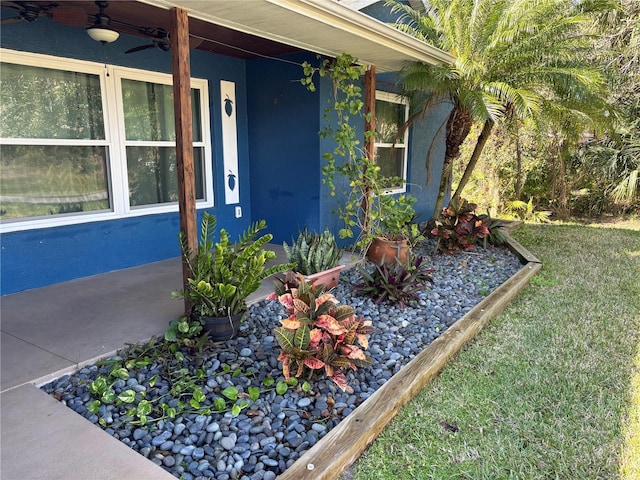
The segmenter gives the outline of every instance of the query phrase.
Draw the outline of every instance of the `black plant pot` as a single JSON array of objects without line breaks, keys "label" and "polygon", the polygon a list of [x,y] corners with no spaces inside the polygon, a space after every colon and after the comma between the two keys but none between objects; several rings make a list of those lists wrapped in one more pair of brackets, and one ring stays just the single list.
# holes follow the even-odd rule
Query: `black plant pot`
[{"label": "black plant pot", "polygon": [[240,324],[244,316],[248,314],[247,312],[243,312],[235,315],[221,317],[217,317],[193,314],[192,317],[203,319],[205,321],[204,328],[205,332],[209,335],[210,340],[214,342],[223,342],[235,338],[239,331]]}]

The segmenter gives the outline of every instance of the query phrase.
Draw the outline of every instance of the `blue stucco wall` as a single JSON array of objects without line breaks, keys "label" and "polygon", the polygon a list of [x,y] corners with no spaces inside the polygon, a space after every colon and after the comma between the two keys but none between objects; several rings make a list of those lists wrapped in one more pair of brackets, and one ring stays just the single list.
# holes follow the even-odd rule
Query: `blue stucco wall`
[{"label": "blue stucco wall", "polygon": [[[3,295],[77,278],[152,262],[178,256],[179,216],[176,212],[34,230],[5,233],[0,237],[0,290]],[[227,229],[234,238],[248,226],[252,218],[251,214],[246,90],[246,61],[192,51],[191,72],[193,77],[206,78],[209,82],[209,91],[215,207],[209,210],[217,215],[218,227]],[[99,62],[166,73],[171,73],[171,54],[156,49],[125,55],[124,50],[147,42],[143,38],[121,35],[117,42],[104,47],[87,36],[84,29],[60,25],[44,17],[31,24],[21,23],[3,25],[0,34],[1,47],[10,49]],[[236,82],[238,134],[239,178],[243,216],[237,220],[234,215],[234,205],[225,206],[223,195],[222,155],[220,121],[219,83],[222,79]],[[14,11],[2,8],[2,14],[12,16]]]},{"label": "blue stucco wall", "polygon": [[[342,225],[334,211],[341,196],[331,197],[327,186],[322,183],[323,152],[334,150],[332,140],[319,138],[318,132],[324,123],[324,109],[331,94],[329,79],[318,79],[316,92],[312,93],[297,82],[302,76],[301,61],[318,62],[313,54],[286,57],[289,63],[271,59],[239,60],[192,50],[191,63],[192,76],[209,80],[209,91],[215,207],[209,210],[217,216],[219,228],[226,228],[235,239],[253,220],[265,219],[275,242],[289,241],[304,226],[317,231],[327,227],[336,234]],[[179,256],[178,240],[179,216],[177,212],[2,234],[0,240],[0,293],[6,294]],[[0,31],[0,44],[5,48],[86,60],[167,73],[171,72],[171,54],[157,49],[126,55],[123,51],[146,42],[140,38],[123,35],[114,43],[103,47],[89,38],[83,28],[63,26],[42,17],[32,24],[21,23],[4,25]],[[448,115],[450,107],[442,106],[417,123],[411,131],[409,161],[409,192],[418,198],[416,209],[425,221],[432,213],[444,155],[444,131],[439,135],[432,150],[431,176],[428,182],[425,158],[433,136]],[[239,183],[243,216],[237,220],[234,215],[235,205],[224,205],[219,80],[236,81],[236,111],[238,124]],[[388,91],[393,89],[394,75],[381,75],[377,88]],[[343,191],[349,186],[338,176],[335,180],[337,192]],[[364,122],[357,122],[358,133],[363,138]]]},{"label": "blue stucco wall", "polygon": [[304,61],[315,61],[315,56],[286,56],[286,62],[265,59],[251,60],[247,62],[250,149],[251,165],[251,201],[253,218],[266,220],[269,232],[274,235],[274,242],[290,242],[300,229],[307,227],[314,230],[321,228],[320,210],[320,192],[321,178],[319,150],[319,105],[318,94],[310,92],[297,81],[304,75],[300,64]]},{"label": "blue stucco wall", "polygon": [[[417,202],[414,206],[418,222],[427,221],[433,215],[442,172],[443,162],[445,151],[445,142],[446,128],[440,128],[446,121],[452,108],[451,103],[442,103],[430,109],[429,113],[416,121],[410,132],[410,144],[408,180],[407,192],[417,198]],[[431,150],[430,158],[426,159],[430,146]]]}]

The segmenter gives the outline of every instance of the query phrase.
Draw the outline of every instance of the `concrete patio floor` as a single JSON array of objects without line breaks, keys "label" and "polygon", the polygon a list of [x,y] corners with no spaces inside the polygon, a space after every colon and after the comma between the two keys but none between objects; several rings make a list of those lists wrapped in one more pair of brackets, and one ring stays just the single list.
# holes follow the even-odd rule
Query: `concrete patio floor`
[{"label": "concrete patio floor", "polygon": [[[169,260],[0,297],[1,332],[0,415],[0,478],[4,480],[144,480],[176,480],[173,476],[40,390],[38,386],[113,353],[128,343],[144,342],[154,335],[162,335],[170,322],[182,313],[183,301],[171,298],[170,292],[180,288],[182,276],[180,258]],[[273,291],[272,280],[266,280],[261,289],[251,296],[250,302],[260,300]],[[279,261],[286,261],[281,246],[271,244],[270,249],[276,251]]]}]

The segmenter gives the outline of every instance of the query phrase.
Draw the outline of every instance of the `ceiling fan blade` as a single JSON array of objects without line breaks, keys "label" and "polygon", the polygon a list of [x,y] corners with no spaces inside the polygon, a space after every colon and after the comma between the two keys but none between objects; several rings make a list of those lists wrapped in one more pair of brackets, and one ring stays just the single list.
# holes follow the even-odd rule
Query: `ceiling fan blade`
[{"label": "ceiling fan blade", "polygon": [[79,7],[67,6],[61,5],[51,10],[52,20],[58,23],[70,26],[84,26],[88,24],[89,20],[87,12],[83,9]]},{"label": "ceiling fan blade", "polygon": [[3,19],[0,23],[0,24],[4,25],[23,22],[23,20],[22,18],[18,16],[19,17],[14,17]]},{"label": "ceiling fan blade", "polygon": [[23,7],[19,2],[13,1],[2,1],[3,5],[1,6],[4,6],[12,8],[19,10],[23,9]]},{"label": "ceiling fan blade", "polygon": [[141,45],[130,49],[126,51],[125,50],[125,54],[133,53],[136,52],[152,48],[155,48],[155,44],[147,44],[145,45]]}]

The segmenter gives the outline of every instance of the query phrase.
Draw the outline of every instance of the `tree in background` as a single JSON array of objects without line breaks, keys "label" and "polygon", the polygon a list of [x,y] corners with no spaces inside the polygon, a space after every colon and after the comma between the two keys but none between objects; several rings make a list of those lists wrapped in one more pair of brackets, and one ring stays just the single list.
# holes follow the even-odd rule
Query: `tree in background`
[{"label": "tree in background", "polygon": [[594,184],[594,188],[584,188],[586,195],[597,198],[605,195],[602,211],[598,208],[598,203],[588,206],[598,214],[611,209],[610,203],[624,211],[638,205],[640,198],[640,3],[635,0],[620,0],[618,9],[600,18],[598,24],[601,34],[596,51],[600,57],[604,59],[610,68],[612,88],[611,102],[616,106],[615,131],[607,135],[593,136],[573,154],[573,159],[577,172]]},{"label": "tree in background", "polygon": [[[465,191],[465,196],[482,208],[503,214],[513,202],[534,198],[538,209],[552,209],[557,215],[591,216],[629,212],[639,208],[640,124],[640,3],[627,0],[619,2],[619,8],[597,17],[597,23],[584,25],[585,33],[594,37],[594,47],[590,56],[593,65],[602,65],[611,86],[610,108],[604,108],[603,113],[608,114],[613,128],[604,134],[595,130],[584,130],[579,122],[575,126],[566,121],[564,130],[568,131],[569,137],[565,138],[561,122],[554,122],[554,115],[540,115],[536,123],[506,120],[496,126]],[[470,157],[473,147],[474,129],[469,139],[461,148],[463,159]],[[466,163],[462,160],[455,163],[453,185],[462,176]]]},{"label": "tree in background", "polygon": [[479,122],[482,126],[453,198],[460,197],[497,122],[505,120],[535,122],[542,118],[553,119],[558,137],[558,151],[565,155],[570,133],[605,123],[607,89],[602,69],[590,62],[589,53],[593,51],[594,42],[585,26],[593,24],[593,15],[610,7],[607,0],[595,0],[585,4],[556,0],[431,0],[425,3],[425,14],[419,12],[406,5],[390,0],[391,12],[402,13],[395,27],[454,55],[457,59],[453,65],[430,66],[420,63],[409,64],[401,73],[401,84],[405,94],[411,97],[414,110],[410,123],[438,102],[447,101],[454,105],[446,124],[446,151],[434,216],[439,213],[451,178],[453,162],[460,154],[460,147],[467,137],[474,122]]}]

